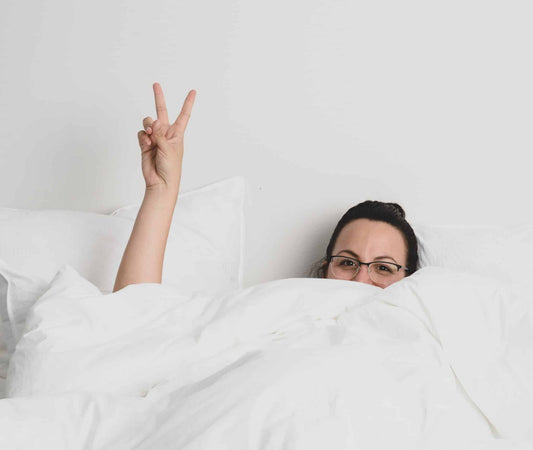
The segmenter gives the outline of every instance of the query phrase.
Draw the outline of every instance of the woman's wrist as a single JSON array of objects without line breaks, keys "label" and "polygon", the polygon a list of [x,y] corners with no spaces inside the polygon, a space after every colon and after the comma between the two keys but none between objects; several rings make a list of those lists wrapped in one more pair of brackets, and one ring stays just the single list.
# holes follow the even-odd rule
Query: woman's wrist
[{"label": "woman's wrist", "polygon": [[159,184],[155,185],[147,186],[145,190],[145,197],[163,199],[167,199],[167,200],[176,202],[178,196],[179,190],[179,185],[174,185]]}]

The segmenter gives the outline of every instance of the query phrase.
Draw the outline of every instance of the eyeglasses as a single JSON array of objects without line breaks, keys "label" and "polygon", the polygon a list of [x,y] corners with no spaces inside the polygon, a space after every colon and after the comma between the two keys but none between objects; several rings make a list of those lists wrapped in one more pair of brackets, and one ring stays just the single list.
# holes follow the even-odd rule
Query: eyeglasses
[{"label": "eyeglasses", "polygon": [[334,278],[345,280],[354,280],[361,268],[361,265],[366,265],[369,277],[375,284],[381,287],[385,287],[400,279],[400,270],[408,271],[408,268],[394,263],[382,261],[374,261],[369,263],[365,263],[350,257],[339,255],[329,257],[329,267]]}]

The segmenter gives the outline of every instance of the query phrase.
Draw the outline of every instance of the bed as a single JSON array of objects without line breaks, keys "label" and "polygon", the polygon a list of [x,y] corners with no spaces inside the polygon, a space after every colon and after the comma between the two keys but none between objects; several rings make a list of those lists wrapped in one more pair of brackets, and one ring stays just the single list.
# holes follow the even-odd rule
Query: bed
[{"label": "bed", "polygon": [[1,354],[0,447],[28,449],[358,449],[533,449],[533,319],[530,281],[533,270],[533,225],[494,227],[441,227],[414,223],[421,254],[420,271],[386,289],[345,281],[294,277],[243,286],[246,179],[234,176],[179,195],[166,250],[162,283],[130,285],[112,294],[114,278],[140,205],[127,205],[106,215],[79,211],[0,208],[0,284]]}]

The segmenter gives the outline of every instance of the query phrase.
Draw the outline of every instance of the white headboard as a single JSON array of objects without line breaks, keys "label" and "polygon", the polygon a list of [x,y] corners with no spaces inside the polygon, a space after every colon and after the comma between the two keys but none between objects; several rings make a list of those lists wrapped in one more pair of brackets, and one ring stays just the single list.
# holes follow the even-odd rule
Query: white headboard
[{"label": "white headboard", "polygon": [[20,208],[64,208],[106,213],[126,204],[141,201],[144,187],[136,135],[144,115],[155,115],[151,85],[155,80],[163,85],[170,115],[176,114],[189,88],[199,92],[186,136],[182,192],[234,175],[243,175],[248,179],[247,226],[245,284],[305,274],[310,264],[322,256],[331,231],[345,209],[367,198],[400,202],[413,222],[435,224],[512,224],[533,220],[529,163],[533,145],[533,86],[531,1],[448,1],[435,4],[421,1],[380,1],[364,2],[320,0],[252,2],[244,0],[186,2],[171,0],[148,3],[138,0],[84,2],[64,0],[24,3],[6,0],[0,18],[0,125],[2,132],[0,175],[0,206]]}]

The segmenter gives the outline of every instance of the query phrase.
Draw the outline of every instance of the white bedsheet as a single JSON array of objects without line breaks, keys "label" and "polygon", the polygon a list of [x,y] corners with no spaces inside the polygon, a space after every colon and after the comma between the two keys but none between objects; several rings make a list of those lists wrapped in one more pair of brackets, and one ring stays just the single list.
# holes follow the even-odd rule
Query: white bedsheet
[{"label": "white bedsheet", "polygon": [[0,400],[0,447],[32,449],[230,449],[234,450],[323,449],[533,449],[533,339],[532,298],[526,291],[518,295],[489,280],[429,267],[384,290],[359,283],[313,279],[288,279],[266,283],[221,297],[183,296],[173,289],[157,284],[131,285],[113,294],[101,295],[69,265],[59,272],[28,318],[24,335],[11,359],[7,382],[8,399]]}]

